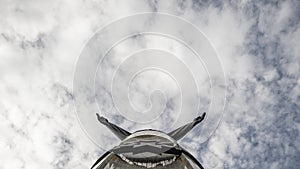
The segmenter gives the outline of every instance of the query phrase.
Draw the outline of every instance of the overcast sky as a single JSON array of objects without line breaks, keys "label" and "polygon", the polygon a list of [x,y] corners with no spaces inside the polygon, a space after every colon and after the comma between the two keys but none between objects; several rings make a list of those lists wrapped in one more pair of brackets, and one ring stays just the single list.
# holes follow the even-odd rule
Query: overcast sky
[{"label": "overcast sky", "polygon": [[[208,112],[208,119],[186,138],[180,141],[181,145],[187,149],[207,168],[245,168],[300,169],[300,21],[300,4],[299,0],[279,1],[273,0],[265,1],[243,0],[236,3],[230,0],[198,1],[150,1],[134,0],[88,1],[70,0],[60,1],[0,0],[0,156],[0,169],[76,169],[89,168],[98,157],[108,149],[118,143],[117,139],[94,121],[89,125],[83,122],[82,127],[77,118],[78,104],[74,104],[73,81],[77,70],[85,71],[76,67],[84,51],[96,56],[102,49],[87,43],[96,32],[113,21],[126,16],[144,12],[159,12],[171,14],[184,19],[198,28],[214,47],[226,79],[226,97],[224,110],[213,113],[212,108],[208,106],[213,102],[209,78],[222,86],[222,81],[217,81],[218,77],[210,76],[206,73],[218,72],[219,64],[214,68],[197,62],[192,59],[193,54],[176,40],[167,37],[150,35],[129,38],[107,55],[99,74],[87,74],[94,77],[96,88],[92,87],[88,90],[94,90],[99,112],[108,117],[112,121],[131,131],[148,127],[168,131],[174,127],[192,120],[196,115],[191,107],[182,113],[180,106],[180,94],[189,93],[183,101],[189,100],[192,105],[198,104],[198,115],[203,110]],[[112,96],[115,103],[123,102],[119,83],[111,84],[108,80],[116,75],[115,81],[120,82],[134,64],[140,65],[154,63],[157,67],[159,63],[170,64],[166,69],[170,72],[158,71],[146,71],[124,79],[131,82],[128,96],[131,100],[130,104],[137,110],[144,110],[149,107],[149,100],[158,105],[166,107],[161,116],[150,123],[141,125],[135,121],[145,119],[125,119],[126,111],[119,115],[111,102]],[[169,52],[180,58],[193,73],[198,89],[196,95],[201,102],[193,102],[193,84],[184,72],[186,70],[178,60],[174,60],[166,53],[166,58],[172,61],[156,59],[149,55],[144,59],[122,60],[121,56],[144,48],[154,48]],[[164,92],[164,98],[158,93],[150,95],[156,88]],[[109,38],[99,46],[107,45],[114,36],[107,34]],[[221,123],[215,132],[208,126],[216,126],[222,116]],[[118,94],[106,92],[112,85]],[[86,112],[87,119],[93,118],[94,112]],[[224,108],[221,100],[215,107]],[[148,23],[160,23],[155,18]],[[189,46],[194,45],[193,41],[187,41]],[[121,71],[114,74],[115,67]],[[94,134],[89,130],[95,126]],[[86,50],[86,45],[94,50]],[[189,31],[186,27],[182,34]],[[129,25],[129,29],[138,25]],[[209,132],[214,134],[208,138]],[[174,75],[168,74],[173,70]],[[119,28],[124,31],[124,27]]]}]

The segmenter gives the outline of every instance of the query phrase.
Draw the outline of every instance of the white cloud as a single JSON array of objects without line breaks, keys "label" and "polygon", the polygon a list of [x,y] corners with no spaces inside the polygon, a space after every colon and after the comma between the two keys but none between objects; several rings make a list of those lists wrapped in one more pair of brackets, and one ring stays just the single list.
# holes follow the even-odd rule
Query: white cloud
[{"label": "white cloud", "polygon": [[[194,1],[157,1],[159,2],[137,1],[33,1],[0,1],[0,8],[0,129],[0,149],[1,169],[16,168],[87,168],[99,157],[103,150],[99,149],[90,141],[81,128],[77,121],[71,94],[74,68],[81,49],[96,30],[114,19],[139,12],[156,10],[162,12],[168,12],[186,18],[202,30],[217,50],[228,80],[228,97],[223,122],[209,141],[201,145],[196,142],[186,142],[188,139],[181,142],[187,149],[191,148],[192,153],[199,152],[196,156],[200,158],[206,168],[299,168],[299,131],[300,124],[299,113],[300,107],[299,102],[300,96],[299,55],[300,51],[299,6],[299,1],[281,1],[276,4],[260,2],[244,1],[239,4],[215,1],[208,3],[202,3]],[[123,128],[136,128],[132,123],[124,121]],[[152,126],[162,126],[164,121],[158,121]],[[154,41],[158,47],[160,41]]]}]

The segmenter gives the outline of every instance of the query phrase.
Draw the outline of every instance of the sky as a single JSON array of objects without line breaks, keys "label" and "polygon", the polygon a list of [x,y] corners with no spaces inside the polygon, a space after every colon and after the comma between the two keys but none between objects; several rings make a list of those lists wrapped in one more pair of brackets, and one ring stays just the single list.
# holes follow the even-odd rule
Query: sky
[{"label": "sky", "polygon": [[[92,1],[68,0],[60,1],[0,0],[0,161],[0,169],[67,169],[88,168],[106,151],[117,144],[118,140],[94,119],[96,111],[131,132],[143,128],[151,128],[168,131],[189,121],[207,111],[207,119],[179,143],[196,157],[205,168],[225,169],[230,168],[247,168],[300,169],[300,63],[300,2],[296,0],[279,1],[273,0],[248,0],[234,1],[230,0],[196,1],[185,0],[155,1],[131,0]],[[209,44],[207,48],[198,48],[203,50],[212,49],[217,53],[217,60],[205,59],[206,53],[199,58],[178,40],[163,35],[145,34],[128,38],[112,49],[101,63],[94,59],[100,59],[99,54],[115,40],[120,40],[119,35],[123,32],[136,32],[136,29],[158,30],[176,34],[186,40],[187,46],[193,47],[197,51],[198,46]],[[146,12],[152,12],[171,16],[177,23],[188,23],[186,27],[172,26],[171,22],[163,22],[157,17],[133,20],[137,23],[121,27],[117,24],[120,19]],[[138,112],[147,110],[153,104],[151,111],[154,115],[147,116],[150,120],[131,114],[134,110]],[[93,99],[86,101],[78,100],[77,92],[87,93],[94,91]],[[115,26],[105,32],[104,37],[98,36],[103,28],[111,25]],[[85,90],[79,90],[82,84],[91,85]],[[143,65],[152,65],[151,69],[141,69]],[[201,34],[191,33],[195,26]],[[124,81],[130,83],[129,87],[122,85]],[[97,67],[97,71],[90,73],[90,69]],[[155,58],[155,53],[166,57]],[[202,38],[201,44],[197,46],[197,41]],[[132,71],[140,69],[139,73]],[[156,111],[161,113],[158,117]],[[225,91],[226,96],[221,95]]]}]

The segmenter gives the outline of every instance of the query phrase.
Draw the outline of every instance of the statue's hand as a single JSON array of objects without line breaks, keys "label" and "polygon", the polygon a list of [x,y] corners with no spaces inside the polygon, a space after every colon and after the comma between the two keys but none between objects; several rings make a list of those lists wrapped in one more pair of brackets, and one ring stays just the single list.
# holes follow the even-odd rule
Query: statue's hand
[{"label": "statue's hand", "polygon": [[97,113],[96,113],[98,121],[105,124],[108,123],[108,120],[102,116],[101,116]]},{"label": "statue's hand", "polygon": [[193,120],[199,122],[200,122],[205,118],[206,114],[205,112],[200,116],[198,116],[198,117]]}]

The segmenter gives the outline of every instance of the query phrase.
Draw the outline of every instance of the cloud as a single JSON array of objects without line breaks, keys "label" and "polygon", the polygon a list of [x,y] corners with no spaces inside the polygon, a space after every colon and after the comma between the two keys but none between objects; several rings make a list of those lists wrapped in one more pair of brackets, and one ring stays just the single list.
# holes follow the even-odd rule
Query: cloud
[{"label": "cloud", "polygon": [[[189,137],[179,142],[193,154],[208,168],[299,168],[300,148],[299,138],[300,124],[300,79],[299,68],[300,38],[299,14],[300,4],[297,0],[283,1],[243,1],[236,3],[229,1],[136,1],[53,1],[49,2],[43,1],[0,1],[0,115],[0,149],[1,169],[14,168],[88,168],[104,152],[92,143],[82,129],[76,118],[73,102],[72,89],[73,73],[80,51],[94,32],[114,19],[140,12],[150,11],[167,12],[185,18],[197,26],[207,37],[217,50],[227,78],[227,102],[224,112],[222,123],[211,138],[206,142],[200,145],[195,141],[191,141]],[[136,126],[120,117],[115,117],[114,121],[121,122],[123,127],[134,130]],[[152,127],[164,127],[164,118],[154,123]],[[196,135],[202,130],[200,125],[190,136]],[[158,46],[161,38],[153,41]],[[112,145],[110,137],[106,142]],[[143,45],[147,45],[147,41],[143,41]],[[202,105],[204,110],[207,105]]]}]

